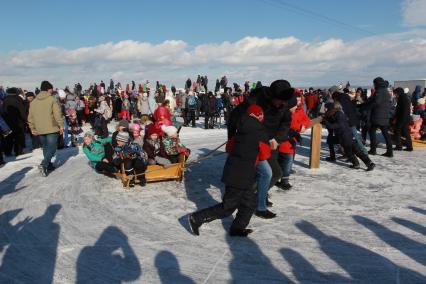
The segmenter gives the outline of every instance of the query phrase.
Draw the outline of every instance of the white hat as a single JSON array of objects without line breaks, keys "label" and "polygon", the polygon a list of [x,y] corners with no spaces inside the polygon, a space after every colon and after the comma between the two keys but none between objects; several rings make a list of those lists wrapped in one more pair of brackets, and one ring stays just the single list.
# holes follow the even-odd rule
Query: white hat
[{"label": "white hat", "polygon": [[164,124],[161,128],[166,135],[168,136],[172,136],[177,134],[177,130],[176,127],[172,126],[165,126]]},{"label": "white hat", "polygon": [[60,89],[57,91],[57,92],[60,99],[65,99],[66,98],[66,94],[64,90]]},{"label": "white hat", "polygon": [[409,93],[409,88],[405,87],[407,88],[404,88],[404,93],[407,94]]}]

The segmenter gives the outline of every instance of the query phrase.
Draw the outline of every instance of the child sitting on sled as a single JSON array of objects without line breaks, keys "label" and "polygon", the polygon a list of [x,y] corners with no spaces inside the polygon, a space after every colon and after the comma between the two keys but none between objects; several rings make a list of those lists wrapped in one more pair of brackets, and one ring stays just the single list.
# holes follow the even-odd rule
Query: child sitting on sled
[{"label": "child sitting on sled", "polygon": [[166,153],[162,139],[159,134],[161,130],[157,128],[156,124],[150,124],[148,127],[144,142],[143,148],[148,156],[148,163],[151,165],[159,164],[157,165],[167,166],[171,164],[170,160],[167,157],[167,153]]},{"label": "child sitting on sled", "polygon": [[96,140],[95,141],[93,133],[87,132],[84,136],[84,140],[83,151],[89,160],[91,165],[97,172],[102,173],[109,176],[113,175],[118,172],[112,163],[112,159],[114,151],[111,145],[111,138],[108,138]]},{"label": "child sitting on sled", "polygon": [[179,156],[182,152],[184,154],[186,158],[188,158],[190,154],[190,149],[186,148],[180,141],[178,133],[178,130],[173,126],[168,126],[162,125],[162,129],[165,135],[163,139],[164,148],[169,160],[173,163],[178,163],[179,161]]},{"label": "child sitting on sled", "polygon": [[[127,175],[130,175],[137,174],[140,181],[141,186],[145,186],[146,180],[144,174],[148,164],[148,159],[147,155],[140,145],[131,141],[129,133],[125,131],[122,131],[117,134],[116,138],[117,142],[117,146],[114,148],[115,156],[113,163],[115,167],[120,168],[122,163],[124,162],[124,170]],[[134,186],[134,183],[129,185]]]}]

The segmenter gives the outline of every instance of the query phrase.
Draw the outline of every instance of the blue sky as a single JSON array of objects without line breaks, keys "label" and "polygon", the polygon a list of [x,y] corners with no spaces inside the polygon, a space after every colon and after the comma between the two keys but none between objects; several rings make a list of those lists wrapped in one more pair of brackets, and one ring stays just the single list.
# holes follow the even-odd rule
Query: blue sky
[{"label": "blue sky", "polygon": [[370,83],[374,76],[381,75],[392,80],[426,76],[426,50],[424,39],[426,34],[426,0],[315,0],[234,0],[197,1],[193,0],[172,1],[50,0],[29,1],[15,0],[2,2],[2,25],[0,29],[0,59],[3,63],[0,67],[0,85],[18,85],[31,86],[48,77],[59,85],[71,84],[77,81],[86,83],[113,78],[117,80],[158,80],[171,84],[180,84],[185,77],[207,74],[213,79],[226,74],[235,81],[254,80],[271,81],[279,77],[288,79],[298,85],[323,85],[349,80],[363,84]]},{"label": "blue sky", "polygon": [[[281,1],[277,0],[240,0],[232,1],[226,0],[204,1],[187,0],[179,1],[147,1],[125,0],[121,1],[45,0],[31,1],[16,0],[2,2],[2,11],[15,11],[11,13],[3,13],[1,22],[6,23],[0,30],[0,38],[5,39],[0,46],[2,51],[18,50],[56,46],[71,48],[94,45],[111,41],[116,42],[129,39],[157,43],[170,39],[184,40],[192,45],[203,43],[238,40],[246,36],[254,36],[275,38],[290,36],[295,36],[303,40],[315,40],[335,37],[347,40],[363,37],[370,34],[356,29],[360,28],[378,34],[400,32],[406,30],[402,25],[401,2],[394,0],[320,0]],[[350,25],[355,28],[350,28],[304,12],[286,4],[293,3],[299,7]]]}]

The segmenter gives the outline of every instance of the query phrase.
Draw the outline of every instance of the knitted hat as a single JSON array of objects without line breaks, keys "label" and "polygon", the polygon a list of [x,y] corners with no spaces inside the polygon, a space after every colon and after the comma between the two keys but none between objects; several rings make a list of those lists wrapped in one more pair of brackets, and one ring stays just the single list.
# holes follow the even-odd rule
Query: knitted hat
[{"label": "knitted hat", "polygon": [[49,89],[53,89],[53,85],[49,82],[47,81],[43,81],[41,84],[40,90],[43,91],[48,91]]},{"label": "knitted hat", "polygon": [[147,133],[147,137],[149,137],[154,134],[160,135],[159,134],[159,132],[155,124],[150,124],[149,126],[148,124]]},{"label": "knitted hat", "polygon": [[[250,115],[252,114],[256,116],[257,117],[261,116],[262,115],[263,117],[263,110],[260,106],[256,104],[253,104],[251,105],[247,108],[246,113]],[[263,122],[263,119],[262,120]]]},{"label": "knitted hat", "polygon": [[172,136],[177,134],[177,130],[176,127],[172,126],[169,126],[163,125],[161,128],[166,135],[168,136]]},{"label": "knitted hat", "polygon": [[93,138],[94,136],[93,132],[89,131],[84,134],[84,138],[89,137],[89,138]]},{"label": "knitted hat", "polygon": [[294,93],[294,89],[291,87],[290,83],[286,80],[276,80],[270,85],[270,89],[272,96],[272,98],[286,101],[290,99]]},{"label": "knitted hat", "polygon": [[409,88],[404,88],[404,93],[407,94],[409,93]]},{"label": "knitted hat", "polygon": [[117,134],[116,139],[116,140],[122,142],[127,143],[129,140],[129,133],[124,131],[121,131]]},{"label": "knitted hat", "polygon": [[118,125],[119,126],[121,126],[125,128],[129,128],[129,122],[126,120],[121,120]]},{"label": "knitted hat", "polygon": [[29,97],[35,97],[35,94],[32,92],[28,92],[24,95],[28,98]]}]

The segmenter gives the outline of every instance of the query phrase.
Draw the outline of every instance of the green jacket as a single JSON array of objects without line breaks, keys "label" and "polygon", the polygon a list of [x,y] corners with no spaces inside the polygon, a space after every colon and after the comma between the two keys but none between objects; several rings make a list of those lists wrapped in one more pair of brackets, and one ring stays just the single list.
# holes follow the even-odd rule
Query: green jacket
[{"label": "green jacket", "polygon": [[36,97],[30,104],[28,119],[29,126],[32,131],[36,131],[40,135],[55,133],[59,132],[60,128],[64,128],[64,123],[63,118],[59,104],[56,99],[49,92],[41,91]]},{"label": "green jacket", "polygon": [[83,151],[91,163],[93,168],[95,167],[97,163],[102,161],[104,159],[105,155],[104,144],[113,142],[112,141],[112,137],[108,137],[108,138],[96,140],[93,140],[91,144],[83,146]]}]

